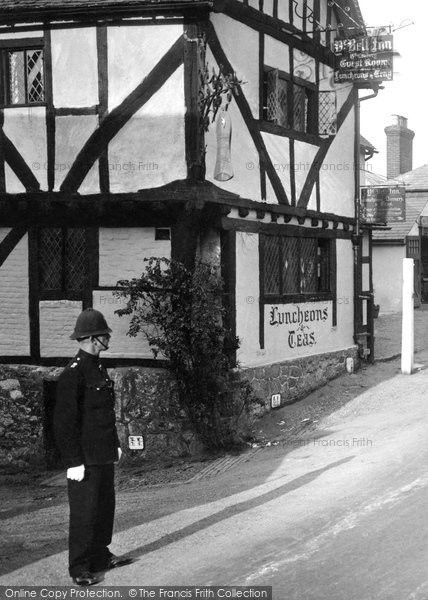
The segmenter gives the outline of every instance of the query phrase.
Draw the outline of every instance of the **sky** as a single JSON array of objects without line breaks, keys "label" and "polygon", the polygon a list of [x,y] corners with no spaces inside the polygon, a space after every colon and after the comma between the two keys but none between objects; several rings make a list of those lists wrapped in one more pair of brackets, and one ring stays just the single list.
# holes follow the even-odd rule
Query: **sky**
[{"label": "sky", "polygon": [[[384,89],[379,91],[379,97],[361,102],[361,132],[379,151],[368,164],[368,168],[381,175],[386,175],[386,137],[383,129],[392,122],[392,115],[397,114],[408,118],[408,127],[416,133],[413,143],[413,169],[428,163],[428,123],[427,80],[428,64],[427,47],[428,29],[427,25],[428,11],[428,2],[424,0],[358,0],[366,26],[392,25],[394,30],[394,51],[401,55],[394,57],[394,81],[384,83]],[[360,97],[367,95],[371,91],[361,90]],[[414,22],[414,24],[398,29],[403,24]]]}]

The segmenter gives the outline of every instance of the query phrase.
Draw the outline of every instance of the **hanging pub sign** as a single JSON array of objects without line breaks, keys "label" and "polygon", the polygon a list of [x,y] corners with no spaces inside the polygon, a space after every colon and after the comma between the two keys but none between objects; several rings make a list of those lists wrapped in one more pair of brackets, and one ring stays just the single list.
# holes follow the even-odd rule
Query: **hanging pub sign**
[{"label": "hanging pub sign", "polygon": [[358,37],[346,38],[337,38],[334,40],[333,51],[336,57],[336,67],[334,73],[334,79],[335,83],[357,82],[368,83],[387,81],[393,81],[393,35],[367,35]]},{"label": "hanging pub sign", "polygon": [[384,186],[361,187],[360,219],[362,223],[385,225],[392,222],[400,222],[405,221],[406,216],[405,209],[405,188],[398,186],[390,187]]}]

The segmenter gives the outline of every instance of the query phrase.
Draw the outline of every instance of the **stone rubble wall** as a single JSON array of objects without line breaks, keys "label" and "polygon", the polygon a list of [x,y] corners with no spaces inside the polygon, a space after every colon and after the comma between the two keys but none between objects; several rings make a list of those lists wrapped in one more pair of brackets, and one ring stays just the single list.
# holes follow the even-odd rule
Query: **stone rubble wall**
[{"label": "stone rubble wall", "polygon": [[[187,420],[185,414],[178,406],[173,376],[164,368],[125,367],[108,370],[115,383],[117,426],[120,440],[126,459],[132,461],[149,460],[156,457],[176,457],[194,455],[203,449]],[[46,404],[46,382],[55,382],[62,369],[54,367],[0,365],[0,467],[21,468],[29,465],[59,467],[58,454],[53,445],[51,419],[52,404]],[[237,375],[249,382],[258,400],[251,409],[252,417],[257,418],[269,411],[272,394],[281,394],[281,405],[300,399],[346,371],[346,358],[353,357],[357,369],[358,361],[356,347],[338,352],[308,357],[271,365],[239,370]],[[129,450],[127,437],[131,435],[144,436],[145,450]]]},{"label": "stone rubble wall", "polygon": [[323,386],[329,381],[346,372],[346,358],[353,358],[355,371],[359,366],[359,361],[357,347],[352,347],[341,351],[311,356],[265,366],[243,369],[242,374],[248,381],[257,396],[263,400],[266,411],[270,410],[271,396],[275,394],[281,394],[281,405],[292,403],[305,397],[313,391]]}]

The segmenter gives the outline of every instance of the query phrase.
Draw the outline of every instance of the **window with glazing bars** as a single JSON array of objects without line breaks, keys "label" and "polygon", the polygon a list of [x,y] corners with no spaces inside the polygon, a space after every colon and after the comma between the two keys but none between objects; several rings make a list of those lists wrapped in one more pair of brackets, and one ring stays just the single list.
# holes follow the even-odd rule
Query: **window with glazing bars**
[{"label": "window with glazing bars", "polygon": [[15,49],[5,50],[3,56],[3,69],[4,101],[6,105],[24,105],[41,103],[45,102],[44,64],[43,49],[39,48],[27,48],[25,49]]},{"label": "window with glazing bars", "polygon": [[420,246],[419,239],[412,239],[408,238],[407,243],[407,257],[410,258],[419,258],[420,250]]},{"label": "window with glazing bars", "polygon": [[39,282],[40,292],[66,296],[80,296],[84,290],[87,267],[87,255],[86,230],[79,228],[44,228],[39,230],[38,245]]},{"label": "window with glazing bars", "polygon": [[331,244],[330,239],[318,238],[307,238],[264,235],[263,240],[263,249],[264,295],[272,296],[302,295],[303,301],[305,296],[325,292],[331,292],[330,264]]},{"label": "window with glazing bars", "polygon": [[318,92],[307,83],[294,81],[288,74],[283,73],[277,69],[266,68],[264,76],[264,85],[263,92],[264,98],[263,119],[283,127],[301,132],[327,137],[336,133],[337,112],[336,107],[336,95],[335,91]]}]

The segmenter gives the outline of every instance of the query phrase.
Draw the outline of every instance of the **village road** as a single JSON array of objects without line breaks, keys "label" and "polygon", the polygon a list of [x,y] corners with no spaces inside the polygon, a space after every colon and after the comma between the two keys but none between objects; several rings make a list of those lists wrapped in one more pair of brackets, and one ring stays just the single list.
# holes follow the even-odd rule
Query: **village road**
[{"label": "village road", "polygon": [[[427,401],[428,369],[411,376],[394,375],[377,385],[364,390],[339,410],[324,418],[317,429],[295,438],[283,439],[280,445],[261,450],[249,461],[214,478],[172,487],[123,492],[119,496],[119,525],[113,549],[116,553],[131,552],[136,559],[134,564],[106,573],[102,585],[164,586],[193,585],[272,585],[274,600],[428,600],[428,405]],[[70,583],[66,571],[66,552],[62,550],[0,576],[0,585],[66,585]],[[64,518],[64,506],[51,509],[54,519]]]}]

